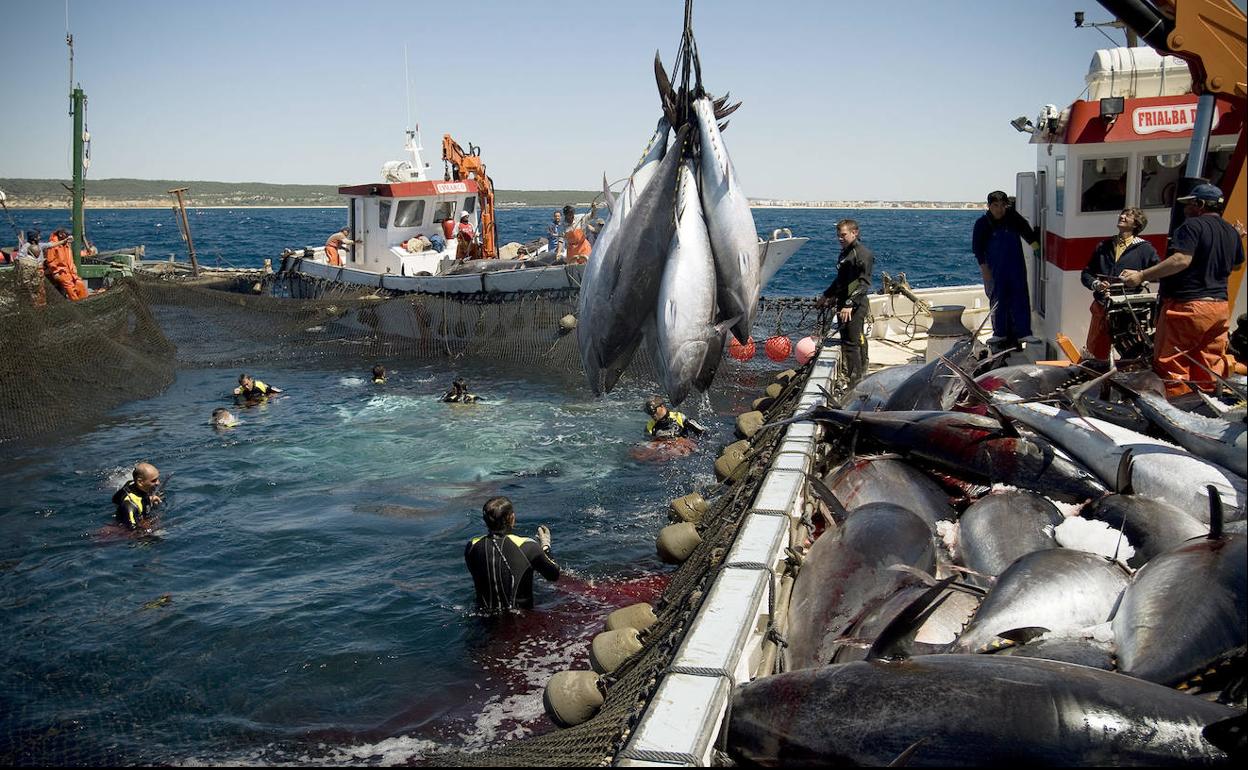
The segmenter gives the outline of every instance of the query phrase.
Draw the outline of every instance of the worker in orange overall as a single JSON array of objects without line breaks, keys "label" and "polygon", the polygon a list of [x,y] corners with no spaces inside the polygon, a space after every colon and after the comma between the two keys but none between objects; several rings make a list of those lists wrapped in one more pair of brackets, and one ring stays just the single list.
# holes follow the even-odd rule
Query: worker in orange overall
[{"label": "worker in orange overall", "polygon": [[44,272],[48,279],[71,301],[77,301],[85,298],[88,294],[85,282],[78,276],[70,245],[72,238],[65,229],[58,229],[51,234],[50,244],[44,251]]},{"label": "worker in orange overall", "polygon": [[563,214],[566,224],[564,232],[564,237],[566,252],[566,259],[568,263],[582,264],[586,262],[592,250],[592,245],[588,239],[583,228],[576,225],[576,209],[570,205],[566,205],[563,210]]},{"label": "worker in orange overall", "polygon": [[340,251],[344,249],[349,249],[356,243],[348,238],[350,228],[344,227],[330,236],[327,240],[325,246],[325,252],[328,263],[335,266],[342,266],[343,262]]}]

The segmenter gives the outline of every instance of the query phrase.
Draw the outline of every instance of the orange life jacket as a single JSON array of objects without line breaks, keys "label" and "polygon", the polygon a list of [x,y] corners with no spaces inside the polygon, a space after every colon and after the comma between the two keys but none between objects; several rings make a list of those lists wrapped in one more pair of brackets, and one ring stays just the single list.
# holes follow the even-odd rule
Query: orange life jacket
[{"label": "orange life jacket", "polygon": [[591,245],[585,235],[581,228],[573,228],[565,231],[565,239],[567,255],[569,259],[589,256],[591,252]]},{"label": "orange life jacket", "polygon": [[76,279],[77,275],[72,256],[72,252],[68,244],[53,238],[52,245],[45,250],[44,257],[44,270],[47,275],[53,276],[59,273],[66,272]]}]

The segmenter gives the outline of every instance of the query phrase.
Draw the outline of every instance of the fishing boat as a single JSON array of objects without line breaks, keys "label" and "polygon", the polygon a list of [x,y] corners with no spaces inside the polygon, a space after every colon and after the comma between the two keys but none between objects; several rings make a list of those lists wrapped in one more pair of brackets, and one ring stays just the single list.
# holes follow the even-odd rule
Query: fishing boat
[{"label": "fishing boat", "polygon": [[[395,294],[434,294],[466,297],[579,289],[585,265],[570,263],[551,251],[545,237],[526,244],[497,245],[493,184],[480,161],[480,148],[470,144],[466,152],[448,134],[443,137],[443,157],[448,169],[444,180],[429,180],[417,131],[408,131],[405,149],[411,159],[384,163],[380,181],[341,186],[337,191],[346,201],[348,237],[355,245],[344,253],[341,265],[329,264],[324,247],[288,249],[282,254],[278,283],[295,298],[320,297],[326,285],[356,287],[368,291],[382,289]],[[782,227],[758,242],[765,283],[807,240]],[[481,234],[471,247],[477,258],[464,258],[456,239],[444,229],[444,221],[457,222],[466,213],[473,230]],[[580,215],[574,226],[586,228],[598,206]]]}]

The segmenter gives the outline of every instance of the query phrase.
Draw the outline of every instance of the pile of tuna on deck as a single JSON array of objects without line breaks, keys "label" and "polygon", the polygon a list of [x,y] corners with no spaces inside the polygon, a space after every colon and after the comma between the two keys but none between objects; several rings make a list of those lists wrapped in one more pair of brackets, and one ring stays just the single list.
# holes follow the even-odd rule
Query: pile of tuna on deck
[{"label": "pile of tuna on deck", "polygon": [[763,255],[748,200],[741,189],[723,139],[720,121],[738,108],[725,98],[713,99],[703,90],[700,65],[691,29],[691,3],[687,1],[684,32],[672,77],[668,76],[656,52],[655,69],[664,113],[641,159],[620,194],[613,199],[605,188],[611,215],[595,242],[583,276],[578,309],[578,341],[584,370],[594,394],[609,392],[644,340],[671,402],[678,405],[692,389],[707,390],[716,375],[728,330],[743,344],[748,340],[758,299]]},{"label": "pile of tuna on deck", "polygon": [[824,425],[828,467],[810,481],[827,523],[804,556],[792,592],[783,672],[757,678],[734,693],[726,745],[736,761],[753,764],[979,765],[996,764],[1096,765],[1225,764],[1244,756],[1248,564],[1245,533],[1245,417],[1242,381],[1234,384],[1235,406],[1194,394],[1169,404],[1152,372],[1094,374],[1076,366],[994,366],[978,344],[967,339],[942,360],[884,370],[864,380],[834,408],[819,407],[791,418]]}]

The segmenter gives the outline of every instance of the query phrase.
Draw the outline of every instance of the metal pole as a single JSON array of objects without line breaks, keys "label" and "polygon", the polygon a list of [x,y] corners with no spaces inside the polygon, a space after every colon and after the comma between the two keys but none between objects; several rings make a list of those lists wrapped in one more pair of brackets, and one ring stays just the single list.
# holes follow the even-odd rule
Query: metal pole
[{"label": "metal pole", "polygon": [[200,273],[185,207],[183,195],[189,188],[177,188],[168,192],[176,197],[182,232],[187,244],[193,275],[198,277]]},{"label": "metal pole", "polygon": [[1192,137],[1187,162],[1186,177],[1202,177],[1212,124],[1216,109],[1216,95],[1209,93],[1204,93],[1199,96],[1192,132]]},{"label": "metal pole", "polygon": [[71,247],[73,259],[76,267],[80,267],[82,250],[85,240],[84,211],[85,188],[83,163],[84,141],[84,126],[83,115],[85,103],[85,94],[79,86],[71,91],[73,119],[73,175],[72,198],[72,238]]}]

